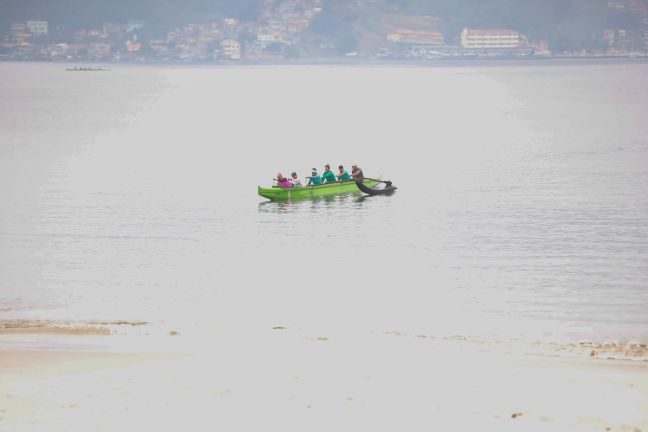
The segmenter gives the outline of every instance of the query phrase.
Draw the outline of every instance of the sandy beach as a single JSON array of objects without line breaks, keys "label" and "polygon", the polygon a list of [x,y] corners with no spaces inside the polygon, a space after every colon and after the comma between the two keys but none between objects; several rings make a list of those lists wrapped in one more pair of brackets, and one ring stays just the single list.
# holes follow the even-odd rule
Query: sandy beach
[{"label": "sandy beach", "polygon": [[199,344],[182,335],[163,339],[92,335],[5,333],[0,338],[0,431],[173,430],[349,430],[643,431],[648,430],[648,361],[613,359],[546,352],[526,352],[495,344],[480,344],[467,340],[426,338],[392,333],[377,333],[363,338],[307,334],[279,326],[256,333],[220,335]]}]

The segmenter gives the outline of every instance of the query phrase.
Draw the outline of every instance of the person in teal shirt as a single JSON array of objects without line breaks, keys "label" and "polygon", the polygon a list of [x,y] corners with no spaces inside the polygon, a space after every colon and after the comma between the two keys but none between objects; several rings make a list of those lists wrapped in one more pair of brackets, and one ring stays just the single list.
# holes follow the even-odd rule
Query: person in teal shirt
[{"label": "person in teal shirt", "polygon": [[312,170],[312,175],[308,177],[307,176],[308,180],[307,186],[317,185],[322,184],[322,180],[318,174],[316,169],[314,167]]},{"label": "person in teal shirt", "polygon": [[339,168],[339,172],[338,179],[340,181],[346,181],[351,180],[351,177],[346,170],[345,171],[343,165],[341,165],[337,168]]},{"label": "person in teal shirt", "polygon": [[322,175],[322,178],[325,183],[331,183],[336,182],[336,177],[334,173],[330,170],[330,165],[326,164],[324,168],[324,171]]}]

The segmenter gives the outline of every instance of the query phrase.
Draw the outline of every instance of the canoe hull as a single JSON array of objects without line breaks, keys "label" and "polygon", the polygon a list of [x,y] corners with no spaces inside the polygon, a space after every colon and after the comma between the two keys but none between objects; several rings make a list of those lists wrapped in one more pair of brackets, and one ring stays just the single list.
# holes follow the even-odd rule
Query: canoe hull
[{"label": "canoe hull", "polygon": [[[354,180],[346,181],[324,184],[315,186],[309,186],[298,188],[292,188],[286,189],[279,187],[266,188],[258,187],[258,194],[263,197],[275,201],[289,201],[294,200],[309,199],[320,196],[337,195],[341,194],[359,192],[358,188]],[[380,183],[378,181],[365,179],[364,184],[372,188]]]}]

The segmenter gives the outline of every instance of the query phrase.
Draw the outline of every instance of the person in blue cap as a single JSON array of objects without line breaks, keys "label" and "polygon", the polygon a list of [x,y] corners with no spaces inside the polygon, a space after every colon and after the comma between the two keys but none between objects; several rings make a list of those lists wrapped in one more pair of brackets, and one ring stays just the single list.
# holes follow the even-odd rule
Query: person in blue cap
[{"label": "person in blue cap", "polygon": [[312,168],[312,172],[311,176],[307,177],[308,181],[307,186],[317,185],[322,184],[322,180],[318,173],[317,172],[316,168]]}]

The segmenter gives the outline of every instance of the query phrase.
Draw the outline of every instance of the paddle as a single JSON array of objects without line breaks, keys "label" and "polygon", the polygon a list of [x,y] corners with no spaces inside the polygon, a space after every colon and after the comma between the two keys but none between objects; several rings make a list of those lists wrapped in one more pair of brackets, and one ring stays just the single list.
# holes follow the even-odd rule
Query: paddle
[{"label": "paddle", "polygon": [[365,177],[364,178],[364,179],[374,181],[381,183],[387,183],[387,181]]}]

